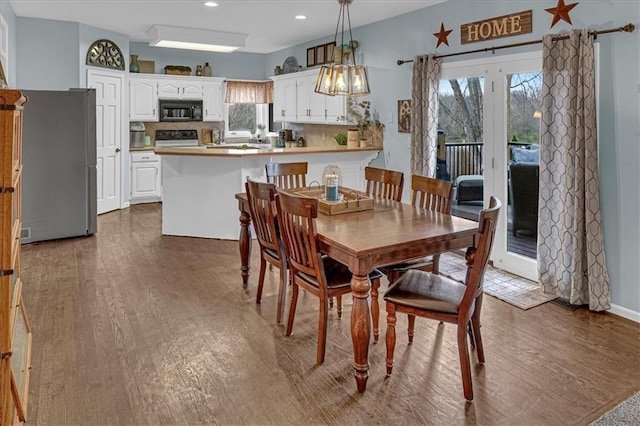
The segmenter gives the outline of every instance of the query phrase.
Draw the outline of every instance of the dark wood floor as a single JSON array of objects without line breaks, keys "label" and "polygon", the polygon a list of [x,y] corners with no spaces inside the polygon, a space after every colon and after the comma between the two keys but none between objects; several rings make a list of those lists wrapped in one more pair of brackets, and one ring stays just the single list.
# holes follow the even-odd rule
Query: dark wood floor
[{"label": "dark wood floor", "polygon": [[253,257],[254,270],[248,291],[241,290],[237,242],[160,236],[160,205],[141,205],[100,216],[97,236],[23,246],[24,297],[34,334],[28,425],[237,424],[410,424],[553,425],[586,424],[640,388],[640,325],[610,314],[597,314],[581,309],[572,312],[549,302],[526,312],[486,295],[482,320],[487,364],[473,370],[475,400],[467,404],[463,398],[454,327],[418,319],[414,344],[407,347],[405,316],[399,316],[394,376],[385,379],[385,344],[370,345],[371,370],[367,393],[357,394],[352,376],[348,303],[342,321],[330,312],[326,363],[315,367],[318,299],[301,294],[293,336],[284,337],[283,328],[274,324],[277,271],[268,272],[262,306],[254,304],[258,257]]}]

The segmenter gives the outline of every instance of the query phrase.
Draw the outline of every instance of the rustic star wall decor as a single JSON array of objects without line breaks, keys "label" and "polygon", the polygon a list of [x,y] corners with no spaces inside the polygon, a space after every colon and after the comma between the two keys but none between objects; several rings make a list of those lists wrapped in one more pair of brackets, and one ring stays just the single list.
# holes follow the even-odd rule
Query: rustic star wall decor
[{"label": "rustic star wall decor", "polygon": [[565,4],[563,0],[558,0],[557,7],[545,9],[545,11],[554,15],[551,25],[551,29],[557,23],[562,20],[570,24],[572,24],[569,14],[570,11],[580,3],[578,2],[570,4]]},{"label": "rustic star wall decor", "polygon": [[438,33],[434,33],[433,35],[438,38],[436,48],[440,46],[440,44],[444,43],[445,45],[449,46],[447,38],[448,38],[448,35],[454,30],[446,30],[443,23],[441,23],[440,31]]}]

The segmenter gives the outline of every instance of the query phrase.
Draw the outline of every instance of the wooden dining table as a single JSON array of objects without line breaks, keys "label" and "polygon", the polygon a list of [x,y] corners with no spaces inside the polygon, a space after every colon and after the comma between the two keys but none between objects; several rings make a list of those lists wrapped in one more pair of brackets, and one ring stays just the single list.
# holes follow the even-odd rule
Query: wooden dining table
[{"label": "wooden dining table", "polygon": [[[351,318],[351,329],[354,358],[353,368],[358,392],[365,392],[369,369],[368,352],[371,334],[371,318],[368,300],[370,296],[371,285],[368,275],[376,268],[435,254],[474,246],[479,224],[473,221],[416,207],[411,205],[376,197],[372,210],[336,215],[319,214],[316,221],[320,251],[348,266],[352,274],[351,286],[353,298]],[[241,272],[243,287],[247,288],[250,270],[250,257],[252,241],[250,227],[251,218],[246,193],[235,194],[239,204],[241,228],[239,242],[241,257]]]}]

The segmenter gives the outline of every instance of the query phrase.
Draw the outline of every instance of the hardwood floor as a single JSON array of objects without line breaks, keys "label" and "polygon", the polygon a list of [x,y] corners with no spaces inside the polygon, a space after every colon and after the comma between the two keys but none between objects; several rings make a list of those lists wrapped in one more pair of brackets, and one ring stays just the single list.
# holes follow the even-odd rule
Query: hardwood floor
[{"label": "hardwood floor", "polygon": [[385,379],[385,342],[370,345],[370,376],[366,393],[358,395],[352,373],[349,302],[346,297],[344,319],[338,320],[335,309],[330,312],[326,362],[320,366],[315,365],[318,312],[317,298],[300,293],[293,336],[285,337],[283,328],[275,324],[278,270],[267,271],[262,305],[254,304],[259,252],[254,246],[249,290],[242,290],[237,242],[160,236],[160,204],[146,204],[100,216],[97,236],[26,245],[22,251],[24,297],[34,334],[28,425],[234,424],[421,424],[546,425],[587,424],[640,388],[640,324],[609,314],[597,314],[581,309],[572,312],[550,303],[525,311],[485,295],[482,318],[486,365],[472,369],[475,400],[471,404],[464,401],[454,327],[417,319],[414,344],[407,347],[406,316],[399,315],[394,374]]}]

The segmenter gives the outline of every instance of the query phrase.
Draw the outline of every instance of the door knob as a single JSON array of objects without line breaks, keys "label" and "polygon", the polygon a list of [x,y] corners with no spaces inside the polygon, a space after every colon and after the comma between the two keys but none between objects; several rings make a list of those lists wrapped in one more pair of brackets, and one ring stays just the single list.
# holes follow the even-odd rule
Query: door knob
[{"label": "door knob", "polygon": [[116,148],[115,151],[117,153],[119,153],[121,151],[120,148]]}]

